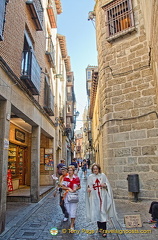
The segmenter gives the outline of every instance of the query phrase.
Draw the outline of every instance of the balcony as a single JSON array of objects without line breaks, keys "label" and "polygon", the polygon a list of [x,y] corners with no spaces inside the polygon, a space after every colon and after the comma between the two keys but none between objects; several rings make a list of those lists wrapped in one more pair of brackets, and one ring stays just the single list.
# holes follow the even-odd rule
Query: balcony
[{"label": "balcony", "polygon": [[65,136],[69,137],[69,135],[70,135],[72,131],[71,132],[71,128],[67,127],[66,127],[63,132],[63,136]]},{"label": "balcony", "polygon": [[64,108],[60,108],[59,111],[59,118],[61,123],[64,123]]},{"label": "balcony", "polygon": [[40,89],[40,81],[41,69],[39,65],[33,52],[29,51],[25,50],[27,51],[23,51],[22,62],[21,77],[20,77],[26,85],[30,91],[31,91],[33,95],[39,95]]},{"label": "balcony", "polygon": [[32,15],[32,19],[34,20],[36,26],[36,30],[38,31],[42,31],[43,30],[42,26],[43,22],[43,10],[42,5],[40,0],[27,0],[26,3],[29,7]]},{"label": "balcony", "polygon": [[74,105],[72,101],[71,102],[67,102],[67,110],[66,117],[71,117],[71,122],[73,122],[74,112]]},{"label": "balcony", "polygon": [[67,101],[71,101],[69,102],[73,101],[73,96],[71,95],[67,95]]},{"label": "balcony", "polygon": [[73,86],[74,82],[74,77],[73,72],[69,72],[68,74],[67,72],[67,86]]},{"label": "balcony", "polygon": [[76,100],[74,92],[74,90],[73,88],[71,93],[67,93],[67,101],[69,101],[73,103],[74,105],[76,101]]},{"label": "balcony", "polygon": [[53,69],[55,69],[55,51],[53,43],[51,37],[48,37],[47,40],[47,49],[45,54],[47,55],[48,59],[48,60],[50,63]]},{"label": "balcony", "polygon": [[54,116],[54,97],[51,91],[50,86],[47,90],[48,95],[45,96],[45,102],[44,100],[45,104],[43,108],[45,109],[45,110],[49,115],[50,116]]},{"label": "balcony", "polygon": [[57,14],[56,5],[54,0],[49,0],[48,2],[47,11],[51,27],[52,28],[57,28]]}]

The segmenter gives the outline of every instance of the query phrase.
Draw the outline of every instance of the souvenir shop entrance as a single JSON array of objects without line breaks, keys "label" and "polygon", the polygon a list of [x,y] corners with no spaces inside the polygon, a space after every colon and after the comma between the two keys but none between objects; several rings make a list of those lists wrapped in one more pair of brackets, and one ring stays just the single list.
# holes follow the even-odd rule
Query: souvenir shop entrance
[{"label": "souvenir shop entrance", "polygon": [[25,185],[26,183],[26,170],[27,164],[28,148],[23,146],[18,145],[11,143],[9,144],[8,159],[8,169],[11,169],[11,171],[13,182],[16,179],[19,183],[16,184],[20,185]]}]

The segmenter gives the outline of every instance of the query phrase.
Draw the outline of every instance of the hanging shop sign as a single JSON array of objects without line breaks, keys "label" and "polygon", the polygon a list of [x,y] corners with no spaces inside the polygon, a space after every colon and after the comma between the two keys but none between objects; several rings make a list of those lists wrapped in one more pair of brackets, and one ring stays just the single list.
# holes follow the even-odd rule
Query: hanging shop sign
[{"label": "hanging shop sign", "polygon": [[19,141],[23,143],[25,142],[25,133],[19,130],[20,129],[15,129],[15,140]]}]

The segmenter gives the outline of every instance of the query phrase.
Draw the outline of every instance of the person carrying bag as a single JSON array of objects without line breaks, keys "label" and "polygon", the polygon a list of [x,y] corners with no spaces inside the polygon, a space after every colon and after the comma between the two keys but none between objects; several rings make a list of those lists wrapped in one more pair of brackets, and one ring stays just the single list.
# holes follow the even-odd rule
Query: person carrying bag
[{"label": "person carrying bag", "polygon": [[77,204],[79,200],[78,197],[78,191],[81,187],[80,184],[80,180],[78,176],[74,175],[75,167],[70,165],[68,168],[68,176],[66,176],[63,180],[62,189],[66,190],[64,197],[64,201],[65,205],[66,208],[68,213],[71,220],[70,228],[73,232],[74,228],[75,220],[76,216]]},{"label": "person carrying bag", "polygon": [[78,203],[79,201],[78,193],[76,192],[68,192],[68,194],[67,199],[69,203]]}]

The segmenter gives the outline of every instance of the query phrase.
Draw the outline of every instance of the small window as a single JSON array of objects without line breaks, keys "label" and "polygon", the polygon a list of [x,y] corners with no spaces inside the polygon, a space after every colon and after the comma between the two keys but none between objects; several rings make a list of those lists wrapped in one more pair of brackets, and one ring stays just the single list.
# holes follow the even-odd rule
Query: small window
[{"label": "small window", "polygon": [[67,93],[71,94],[69,93],[73,92],[71,91],[71,87],[69,85],[67,88]]},{"label": "small window", "polygon": [[125,32],[125,33],[129,30],[134,27],[134,22],[132,5],[131,0],[115,0],[108,4],[103,7],[103,8],[105,11],[106,17],[107,35],[108,38],[118,35]]},{"label": "small window", "polygon": [[90,70],[88,71],[87,72],[87,80],[91,80],[92,78],[92,71]]},{"label": "small window", "polygon": [[67,113],[71,113],[71,106],[72,105],[68,104],[67,109]]}]

